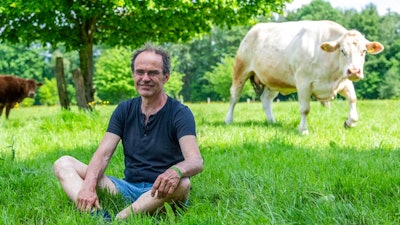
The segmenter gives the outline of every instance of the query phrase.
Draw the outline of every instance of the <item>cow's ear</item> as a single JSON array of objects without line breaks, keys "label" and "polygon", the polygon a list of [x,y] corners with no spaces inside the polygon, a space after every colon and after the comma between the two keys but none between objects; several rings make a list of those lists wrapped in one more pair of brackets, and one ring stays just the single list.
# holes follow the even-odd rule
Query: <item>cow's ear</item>
[{"label": "cow's ear", "polygon": [[377,42],[370,42],[366,44],[367,52],[371,54],[377,54],[383,51],[384,50],[384,46],[381,43]]},{"label": "cow's ear", "polygon": [[39,87],[43,85],[43,83],[36,83],[36,86]]},{"label": "cow's ear", "polygon": [[321,47],[322,50],[328,52],[332,52],[336,50],[337,48],[338,50],[339,44],[338,46],[337,42],[323,42],[320,47]]}]

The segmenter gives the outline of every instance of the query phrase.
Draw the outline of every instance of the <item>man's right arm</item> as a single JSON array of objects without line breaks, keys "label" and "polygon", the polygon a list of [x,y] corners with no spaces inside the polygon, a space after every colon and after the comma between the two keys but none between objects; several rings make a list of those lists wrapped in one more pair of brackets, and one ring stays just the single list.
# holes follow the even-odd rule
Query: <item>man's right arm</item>
[{"label": "man's right arm", "polygon": [[107,167],[110,160],[120,140],[119,136],[107,131],[98,148],[94,154],[88,166],[83,182],[82,187],[78,195],[77,204],[78,209],[85,211],[91,210],[93,208],[101,209],[99,202],[98,197],[96,193],[96,187],[99,179],[103,176],[104,172]]}]

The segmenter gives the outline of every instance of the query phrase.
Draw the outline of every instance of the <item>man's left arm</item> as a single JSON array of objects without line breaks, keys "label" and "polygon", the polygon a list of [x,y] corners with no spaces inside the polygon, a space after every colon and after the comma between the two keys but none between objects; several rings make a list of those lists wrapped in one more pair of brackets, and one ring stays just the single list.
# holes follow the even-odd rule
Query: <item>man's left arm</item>
[{"label": "man's left arm", "polygon": [[192,135],[187,135],[180,138],[179,142],[184,158],[184,160],[180,162],[168,169],[162,174],[156,180],[151,191],[151,195],[155,197],[156,191],[158,197],[164,197],[173,194],[180,181],[184,177],[190,177],[195,175],[199,173],[203,170],[203,160],[197,143],[196,136]]},{"label": "man's left arm", "polygon": [[199,173],[203,170],[203,161],[198,145],[196,138],[194,135],[186,135],[179,139],[179,143],[181,147],[184,158],[184,161],[180,162],[179,163],[175,165],[181,172],[184,178],[185,177],[190,177],[195,175]]}]

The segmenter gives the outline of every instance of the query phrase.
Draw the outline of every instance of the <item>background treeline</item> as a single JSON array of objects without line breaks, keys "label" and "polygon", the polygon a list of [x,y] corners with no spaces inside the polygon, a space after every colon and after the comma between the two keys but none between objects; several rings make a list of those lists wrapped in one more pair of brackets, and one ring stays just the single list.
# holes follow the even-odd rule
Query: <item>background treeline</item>
[{"label": "background treeline", "polygon": [[[377,55],[367,55],[364,69],[365,79],[355,83],[358,99],[396,99],[400,97],[400,15],[389,10],[384,15],[380,15],[375,5],[371,4],[367,5],[360,11],[353,9],[335,9],[329,3],[322,0],[313,0],[310,4],[296,10],[288,12],[284,15],[274,15],[270,17],[258,18],[258,22],[312,20],[330,20],[338,22],[348,29],[356,29],[363,33],[367,39],[381,42],[385,46],[385,50]],[[213,101],[228,101],[232,70],[235,54],[240,42],[251,26],[234,26],[229,28],[225,27],[215,26],[210,33],[183,43],[163,43],[164,47],[170,51],[173,57],[173,73],[170,81],[166,87],[167,92],[171,97],[193,102],[205,101],[209,98]],[[0,43],[0,74],[11,74],[27,78],[32,78],[45,83],[39,90],[36,102],[25,100],[23,104],[30,104],[51,105],[58,104],[57,88],[55,76],[55,57],[63,57],[69,95],[72,103],[76,103],[75,94],[72,78],[72,68],[76,68],[79,63],[79,56],[77,51],[68,51],[60,44],[57,48],[35,44],[29,45]],[[130,60],[133,49],[126,47],[112,47],[96,45],[94,49],[94,76],[95,98],[98,102],[108,102],[113,104],[136,95],[130,71]],[[248,83],[242,97],[256,99],[255,93]],[[296,98],[296,94],[288,96],[279,96],[282,100]]]}]

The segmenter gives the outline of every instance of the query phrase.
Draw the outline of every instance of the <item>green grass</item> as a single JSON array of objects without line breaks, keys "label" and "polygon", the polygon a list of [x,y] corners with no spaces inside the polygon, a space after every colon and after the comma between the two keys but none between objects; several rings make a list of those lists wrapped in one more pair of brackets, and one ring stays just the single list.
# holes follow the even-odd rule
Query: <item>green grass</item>
[{"label": "green grass", "polygon": [[[313,101],[308,121],[310,136],[300,136],[297,131],[300,119],[297,102],[282,102],[273,104],[277,124],[268,124],[260,103],[239,103],[235,109],[234,124],[224,125],[228,103],[188,104],[196,118],[199,143],[206,167],[202,173],[192,178],[193,189],[191,193],[190,205],[184,212],[160,214],[154,217],[138,215],[121,224],[263,224],[400,224],[400,106],[399,101],[358,101],[359,122],[354,129],[344,129],[343,125],[348,113],[347,102],[334,100],[330,109],[325,109]],[[12,109],[9,120],[0,117],[0,224],[95,224],[99,222],[86,214],[78,212],[62,190],[52,171],[52,164],[59,157],[66,154],[76,157],[87,163],[103,135],[110,115],[115,106],[98,106],[92,114],[76,110],[63,111],[58,107],[37,107]],[[122,177],[123,161],[122,149],[120,145],[105,173]],[[102,206],[115,213],[123,207],[119,199],[100,193]]]}]

